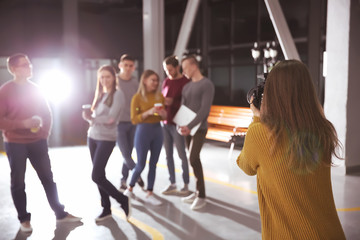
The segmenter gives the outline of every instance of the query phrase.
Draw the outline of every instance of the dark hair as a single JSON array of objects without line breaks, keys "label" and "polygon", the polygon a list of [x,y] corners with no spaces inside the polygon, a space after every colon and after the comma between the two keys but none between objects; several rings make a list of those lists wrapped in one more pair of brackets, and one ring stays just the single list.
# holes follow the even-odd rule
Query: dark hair
[{"label": "dark hair", "polygon": [[173,55],[171,56],[169,56],[164,59],[163,63],[166,65],[173,65],[171,66],[175,67],[179,66],[179,62],[177,56]]},{"label": "dark hair", "polygon": [[16,66],[21,58],[27,58],[29,57],[25,54],[21,53],[18,53],[14,54],[7,58],[7,67],[10,73],[10,68]]},{"label": "dark hair", "polygon": [[182,58],[181,62],[182,64],[185,60],[189,60],[190,64],[194,64],[199,68],[200,66],[198,60],[197,60],[195,55],[193,54],[189,55],[188,55],[183,58]]},{"label": "dark hair", "polygon": [[334,126],[326,119],[321,105],[317,97],[313,83],[306,65],[299,61],[295,60],[287,60],[281,62],[274,67],[268,75],[265,85],[260,117],[262,122],[268,127],[274,140],[273,150],[285,141],[287,142],[287,150],[290,168],[297,172],[306,173],[314,171],[318,165],[322,163],[331,164],[331,158],[332,154],[339,157],[336,150],[340,145]]},{"label": "dark hair", "polygon": [[120,62],[122,62],[126,60],[130,61],[135,62],[135,59],[131,56],[127,54],[123,54],[120,58]]},{"label": "dark hair", "polygon": [[114,67],[109,65],[104,65],[99,68],[97,72],[97,84],[94,97],[93,102],[91,109],[94,111],[98,104],[101,100],[104,94],[103,86],[101,85],[99,75],[103,70],[110,72],[113,77],[114,77],[115,81],[109,95],[105,101],[105,104],[110,107],[112,107],[111,106],[113,102],[113,96],[116,90],[118,79],[116,76],[116,71]]}]

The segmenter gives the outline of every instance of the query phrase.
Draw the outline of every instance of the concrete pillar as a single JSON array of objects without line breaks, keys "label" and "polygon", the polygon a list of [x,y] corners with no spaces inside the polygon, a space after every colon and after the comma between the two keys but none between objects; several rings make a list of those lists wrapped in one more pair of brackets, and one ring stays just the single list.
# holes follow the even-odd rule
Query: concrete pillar
[{"label": "concrete pillar", "polygon": [[159,74],[161,80],[164,79],[164,73],[162,65],[162,60],[163,62],[165,52],[164,39],[164,0],[143,0],[143,31],[144,53],[144,70],[149,69],[153,70]]},{"label": "concrete pillar", "polygon": [[360,113],[359,109],[360,95],[360,84],[359,80],[360,72],[359,64],[360,60],[360,5],[359,0],[328,0],[327,19],[327,38],[326,42],[327,60],[327,75],[325,81],[325,96],[324,109],[326,117],[333,123],[337,131],[339,138],[343,145],[343,155],[345,158],[345,164],[344,173],[349,174],[355,172],[360,172],[360,148],[359,144],[360,128]]}]

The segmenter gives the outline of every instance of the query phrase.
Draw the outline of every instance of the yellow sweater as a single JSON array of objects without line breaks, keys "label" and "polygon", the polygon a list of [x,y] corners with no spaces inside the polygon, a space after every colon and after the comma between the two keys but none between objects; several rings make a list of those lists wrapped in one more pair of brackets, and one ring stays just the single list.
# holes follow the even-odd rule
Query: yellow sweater
[{"label": "yellow sweater", "polygon": [[133,96],[131,103],[131,121],[133,124],[144,123],[157,123],[161,121],[161,117],[157,115],[150,116],[145,119],[142,119],[142,113],[148,110],[153,107],[155,103],[162,103],[164,107],[164,98],[162,94],[160,93],[154,94],[156,93],[147,93],[146,95],[146,99],[143,98],[141,94],[137,93]]},{"label": "yellow sweater", "polygon": [[257,175],[257,187],[262,229],[262,240],[273,239],[285,240],[292,239],[311,240],[316,239],[327,240],[332,239],[337,240],[346,239],[336,211],[331,184],[330,167],[322,163],[313,173],[307,174],[298,174],[289,169],[285,152],[285,144],[277,149],[271,155],[270,148],[273,143],[269,139],[269,132],[266,126],[258,120],[260,118],[254,118],[254,122],[250,124],[245,140],[244,146],[237,160],[238,165],[247,175]]}]

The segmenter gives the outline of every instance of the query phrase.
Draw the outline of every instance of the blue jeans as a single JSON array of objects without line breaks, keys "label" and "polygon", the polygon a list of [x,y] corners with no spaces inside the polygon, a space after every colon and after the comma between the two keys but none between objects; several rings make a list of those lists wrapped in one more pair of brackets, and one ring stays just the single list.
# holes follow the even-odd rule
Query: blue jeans
[{"label": "blue jeans", "polygon": [[136,165],[133,159],[132,158],[132,153],[134,145],[134,138],[136,129],[136,125],[134,125],[130,122],[120,122],[117,127],[117,143],[124,159],[124,161],[122,167],[122,176],[121,181],[122,181],[126,182],[129,174],[129,170],[132,170],[135,166]]},{"label": "blue jeans", "polygon": [[129,185],[133,188],[144,168],[146,163],[147,154],[150,149],[149,169],[147,182],[148,183],[147,188],[148,191],[153,191],[153,189],[156,173],[156,165],[158,161],[162,146],[163,142],[163,136],[161,127],[160,123],[142,123],[138,124],[135,135],[135,141],[134,141],[137,154],[137,163],[133,171],[131,180]]},{"label": "blue jeans", "polygon": [[111,154],[116,143],[115,141],[109,141],[95,140],[91,138],[88,138],[88,144],[92,161],[93,162],[92,179],[98,186],[99,191],[101,196],[101,204],[105,211],[111,212],[111,206],[109,196],[113,197],[115,199],[120,203],[126,202],[126,197],[122,193],[117,190],[113,184],[106,179],[105,168]]},{"label": "blue jeans", "polygon": [[169,124],[164,124],[163,126],[164,144],[169,174],[170,176],[169,180],[173,185],[176,181],[175,176],[175,171],[173,153],[173,146],[175,142],[175,144],[178,154],[178,155],[182,162],[182,175],[184,183],[185,184],[189,184],[189,169],[188,162],[185,149],[185,141],[184,137],[177,132],[176,127],[175,125]]},{"label": "blue jeans", "polygon": [[38,141],[26,144],[5,142],[5,148],[9,162],[11,171],[11,192],[14,204],[17,211],[20,222],[30,221],[32,215],[26,210],[27,201],[25,189],[25,182],[24,182],[26,167],[26,160],[29,159],[37,174],[43,186],[49,203],[56,216],[57,220],[63,218],[68,214],[64,210],[64,206],[59,202],[57,188],[56,184],[53,180],[53,175],[51,169],[50,159],[48,153],[48,149],[47,140],[43,139]]}]

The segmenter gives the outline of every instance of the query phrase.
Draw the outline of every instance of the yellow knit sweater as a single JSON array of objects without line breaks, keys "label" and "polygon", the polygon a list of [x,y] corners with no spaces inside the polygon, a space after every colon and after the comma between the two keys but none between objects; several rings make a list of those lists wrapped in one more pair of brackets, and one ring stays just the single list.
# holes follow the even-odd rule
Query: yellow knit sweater
[{"label": "yellow knit sweater", "polygon": [[131,103],[131,121],[133,124],[146,123],[157,123],[161,121],[162,120],[160,116],[156,115],[150,116],[145,119],[142,119],[142,113],[148,110],[153,107],[155,103],[162,103],[164,107],[164,98],[162,94],[160,93],[146,93],[146,99],[144,99],[140,93],[136,93],[133,97]]},{"label": "yellow knit sweater", "polygon": [[261,217],[262,233],[262,239],[276,239],[283,240],[292,239],[311,240],[316,239],[327,240],[332,239],[337,240],[346,239],[336,211],[331,184],[330,167],[322,163],[313,173],[303,174],[295,173],[289,169],[285,152],[286,146],[281,146],[272,153],[270,153],[270,149],[273,143],[269,138],[269,132],[266,126],[260,122],[258,118],[254,118],[254,122],[250,124],[245,140],[244,146],[237,160],[238,165],[247,175],[257,175],[257,188],[259,205]]}]

